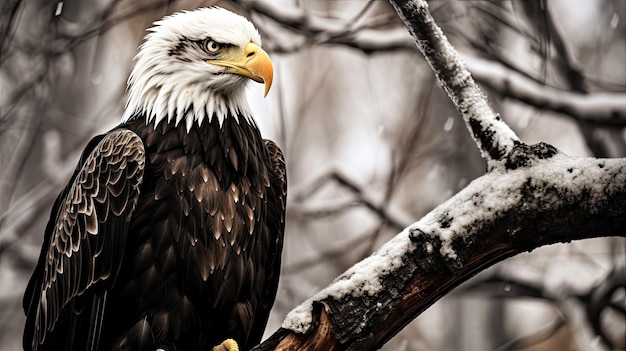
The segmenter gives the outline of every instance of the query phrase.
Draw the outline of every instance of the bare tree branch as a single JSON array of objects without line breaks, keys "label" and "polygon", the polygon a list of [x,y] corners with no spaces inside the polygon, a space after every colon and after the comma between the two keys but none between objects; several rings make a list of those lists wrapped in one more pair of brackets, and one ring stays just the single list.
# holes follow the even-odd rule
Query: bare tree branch
[{"label": "bare tree branch", "polygon": [[[501,93],[504,97],[516,100],[538,109],[562,113],[575,119],[599,125],[620,126],[626,125],[626,97],[624,93],[600,92],[590,93],[578,90],[570,91],[556,88],[534,79],[516,70],[494,61],[466,55],[462,55],[470,72],[478,82]],[[267,17],[298,34],[306,36],[308,40],[296,45],[279,41],[270,42],[271,50],[277,53],[291,53],[312,45],[342,45],[362,51],[367,54],[385,52],[401,51],[414,52],[416,48],[414,43],[403,27],[383,28],[369,26],[354,28],[336,23],[337,21],[319,18],[307,13],[303,9],[292,8],[288,10],[275,8],[265,2],[257,1],[243,1],[242,3],[252,11]],[[575,72],[576,81],[585,80],[582,74],[577,68],[564,68],[566,77],[568,72]],[[559,56],[563,62],[571,63],[571,58],[563,58],[563,52]],[[558,47],[563,50],[562,39],[557,37]],[[511,20],[503,21],[508,27],[512,27]],[[487,11],[489,7],[478,6],[483,11]]]},{"label": "bare tree branch", "polygon": [[626,96],[622,93],[599,92],[588,94],[554,88],[531,79],[519,73],[494,62],[474,57],[464,56],[470,70],[479,82],[499,93],[504,97],[516,100],[539,109],[562,113],[576,119],[600,125],[624,126],[626,122]]},{"label": "bare tree branch", "polygon": [[[607,279],[594,288],[588,295],[589,303],[587,306],[587,317],[595,332],[610,349],[614,348],[613,340],[607,334],[602,325],[601,315],[608,309],[612,309],[620,314],[626,321],[626,310],[622,304],[617,304],[611,301],[614,294],[618,289],[626,289],[626,263],[621,262],[612,270]],[[622,346],[626,345],[625,337],[621,337]]]}]

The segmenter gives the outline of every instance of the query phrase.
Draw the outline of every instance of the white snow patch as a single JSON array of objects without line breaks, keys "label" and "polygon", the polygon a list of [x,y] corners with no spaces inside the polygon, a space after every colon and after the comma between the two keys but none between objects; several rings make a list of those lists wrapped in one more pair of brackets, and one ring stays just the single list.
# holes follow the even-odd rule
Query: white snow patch
[{"label": "white snow patch", "polygon": [[445,125],[444,123],[443,129],[446,133],[447,132],[451,131],[454,125],[455,118],[451,116],[449,116],[446,120]]},{"label": "white snow patch", "polygon": [[[620,191],[626,183],[626,172],[615,170],[607,172],[609,168],[617,165],[624,160],[617,160],[571,157],[559,154],[549,159],[537,161],[535,166],[511,171],[494,171],[475,180],[453,197],[443,203],[410,227],[431,236],[438,236],[442,244],[440,251],[444,257],[454,260],[458,256],[450,244],[455,240],[472,232],[468,229],[479,223],[493,220],[497,214],[508,210],[522,202],[522,190],[527,181],[536,188],[537,200],[542,208],[556,207],[559,203],[577,198],[580,193],[585,192],[591,197],[590,206],[610,193]],[[546,191],[544,187],[554,187],[559,196]],[[426,247],[427,252],[433,249],[431,245]]]},{"label": "white snow patch", "polygon": [[414,246],[410,241],[408,229],[405,229],[369,257],[356,264],[338,277],[330,285],[307,300],[288,314],[282,324],[282,328],[291,330],[297,333],[304,333],[308,331],[312,322],[312,305],[314,301],[320,301],[329,298],[339,300],[347,297],[352,298],[366,295],[371,296],[376,294],[382,290],[381,279],[388,273],[398,269],[403,265],[403,259]]},{"label": "white snow patch", "polygon": [[449,240],[448,240],[444,242],[443,243],[440,252],[442,256],[447,258],[453,260],[457,258],[457,254],[456,253],[452,247],[451,243],[453,243]]},{"label": "white snow patch", "polygon": [[426,252],[430,254],[431,253],[432,253],[434,249],[432,243],[428,242],[427,244],[426,242]]}]

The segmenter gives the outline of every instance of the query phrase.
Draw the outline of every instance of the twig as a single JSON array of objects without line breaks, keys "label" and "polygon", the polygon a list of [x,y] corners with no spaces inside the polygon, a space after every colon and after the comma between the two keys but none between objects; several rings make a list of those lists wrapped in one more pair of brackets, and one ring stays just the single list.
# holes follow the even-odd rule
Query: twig
[{"label": "twig", "polygon": [[296,215],[302,218],[310,217],[317,218],[336,215],[354,207],[361,205],[370,210],[389,226],[396,230],[400,230],[406,227],[408,223],[398,218],[393,213],[389,211],[384,201],[382,202],[373,200],[373,196],[363,189],[366,187],[357,184],[346,176],[335,170],[331,170],[318,177],[308,185],[295,192],[294,198],[296,203],[305,198],[311,196],[323,186],[332,181],[349,190],[352,194],[356,195],[356,199],[344,200],[314,208],[299,207],[292,205],[289,216]]}]

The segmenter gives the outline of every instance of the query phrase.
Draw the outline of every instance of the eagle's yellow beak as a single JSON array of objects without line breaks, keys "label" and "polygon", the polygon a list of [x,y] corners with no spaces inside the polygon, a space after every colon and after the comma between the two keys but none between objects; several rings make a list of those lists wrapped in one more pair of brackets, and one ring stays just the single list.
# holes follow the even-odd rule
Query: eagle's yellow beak
[{"label": "eagle's yellow beak", "polygon": [[233,49],[225,55],[223,59],[217,60],[208,60],[207,63],[225,67],[228,67],[228,73],[237,74],[265,84],[265,90],[264,97],[269,93],[273,78],[273,70],[272,63],[268,55],[262,48],[257,45],[249,42],[242,51]]}]

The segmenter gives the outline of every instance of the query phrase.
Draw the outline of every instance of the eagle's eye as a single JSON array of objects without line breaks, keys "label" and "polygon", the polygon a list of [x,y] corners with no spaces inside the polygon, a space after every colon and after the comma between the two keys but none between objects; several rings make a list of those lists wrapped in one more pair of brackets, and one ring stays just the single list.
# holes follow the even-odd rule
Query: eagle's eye
[{"label": "eagle's eye", "polygon": [[204,50],[209,53],[214,53],[220,50],[221,46],[219,43],[211,39],[208,39],[204,41]]}]

